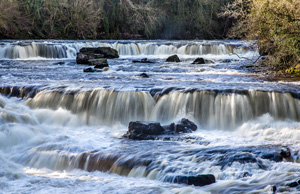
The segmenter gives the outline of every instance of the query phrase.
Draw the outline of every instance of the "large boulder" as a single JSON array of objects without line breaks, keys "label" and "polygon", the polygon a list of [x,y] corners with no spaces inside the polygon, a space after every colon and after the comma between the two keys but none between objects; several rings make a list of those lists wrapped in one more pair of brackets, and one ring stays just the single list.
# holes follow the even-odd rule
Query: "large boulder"
[{"label": "large boulder", "polygon": [[189,133],[196,130],[197,129],[197,125],[187,119],[183,118],[183,119],[175,124],[176,123],[171,123],[170,125],[166,125],[162,126],[159,122],[145,122],[137,121],[133,122],[133,121],[129,123],[128,132],[122,137],[135,140],[152,140],[159,139],[160,134],[161,135],[174,135],[182,133]]},{"label": "large boulder", "polygon": [[177,55],[173,55],[169,57],[166,59],[166,62],[180,62],[180,60],[178,56]]},{"label": "large boulder", "polygon": [[163,134],[164,129],[162,127],[159,122],[143,122],[137,121],[133,122],[133,121],[129,123],[128,132],[123,136],[126,138],[132,139],[135,140],[143,140],[154,139],[155,136]]},{"label": "large boulder", "polygon": [[205,64],[205,60],[202,58],[196,58],[192,64]]},{"label": "large boulder", "polygon": [[85,47],[81,49],[80,50],[78,54],[77,52],[76,63],[81,64],[90,64],[89,60],[97,59],[110,58],[108,59],[119,58],[118,51],[112,48],[108,47]]},{"label": "large boulder", "polygon": [[172,177],[167,178],[167,182],[179,183],[180,184],[185,184],[197,186],[203,186],[215,183],[216,181],[215,176],[211,174],[206,174],[202,175],[192,176],[187,176],[181,175],[177,176],[170,178]]},{"label": "large boulder", "polygon": [[103,55],[102,59],[103,58],[107,58],[111,59],[115,58],[119,58],[118,51],[110,47],[82,47],[84,48],[80,49],[80,53],[82,53],[92,55]]}]

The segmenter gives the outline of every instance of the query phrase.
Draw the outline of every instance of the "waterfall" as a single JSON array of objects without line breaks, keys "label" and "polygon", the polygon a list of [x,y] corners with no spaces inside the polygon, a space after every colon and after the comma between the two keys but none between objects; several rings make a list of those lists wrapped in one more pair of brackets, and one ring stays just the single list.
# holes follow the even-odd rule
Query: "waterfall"
[{"label": "waterfall", "polygon": [[269,92],[253,91],[249,91],[245,94],[231,93],[222,93],[211,91],[202,91],[198,92],[190,93],[173,92],[160,98],[152,113],[152,117],[154,120],[163,121],[171,120],[177,117],[182,117],[190,115],[199,123],[210,128],[233,129],[242,123],[258,117],[264,114],[268,113],[272,116],[278,119],[284,119],[299,120],[300,112],[300,101],[294,98],[288,93]]},{"label": "waterfall", "polygon": [[74,94],[70,93],[52,92],[41,92],[36,95],[33,99],[28,102],[28,105],[33,108],[47,108],[54,109],[63,108],[71,111],[72,113],[81,115],[86,118],[86,124],[104,124],[109,125],[118,123],[127,124],[132,120],[149,120],[151,111],[156,103],[149,93],[145,92],[117,92],[113,90],[95,90],[90,92],[81,92]]},{"label": "waterfall", "polygon": [[119,92],[112,90],[94,90],[90,92],[68,93],[46,91],[40,92],[32,99],[27,104],[32,108],[45,108],[56,109],[61,108],[70,110],[72,113],[85,116],[87,124],[103,124],[110,125],[116,123],[121,123],[126,125],[131,121],[135,120],[168,122],[185,117],[190,118],[199,124],[211,129],[219,129],[232,130],[245,122],[268,113],[276,119],[284,119],[299,120],[300,112],[300,101],[294,97],[289,93],[254,91],[247,91],[243,93],[230,93],[211,91],[198,91],[190,93],[186,93],[177,91],[158,97],[153,97],[147,92]]},{"label": "waterfall", "polygon": [[67,47],[63,45],[43,44],[32,42],[31,44],[21,45],[13,45],[9,44],[2,46],[0,46],[0,58],[5,59],[24,59],[41,57],[42,58],[68,58],[67,49]]},{"label": "waterfall", "polygon": [[221,43],[214,43],[216,42],[206,43],[189,42],[178,44],[172,44],[161,42],[130,42],[132,43],[124,42],[103,42],[99,41],[83,42],[64,42],[55,41],[51,42],[13,42],[0,44],[0,59],[38,59],[42,58],[47,59],[76,59],[76,53],[83,47],[110,47],[116,49],[121,56],[155,55],[162,56],[167,56],[175,54],[192,56],[213,54],[211,55],[220,55],[229,54],[233,52],[240,54],[243,54],[249,52],[253,52],[244,45],[240,44],[240,45]]}]

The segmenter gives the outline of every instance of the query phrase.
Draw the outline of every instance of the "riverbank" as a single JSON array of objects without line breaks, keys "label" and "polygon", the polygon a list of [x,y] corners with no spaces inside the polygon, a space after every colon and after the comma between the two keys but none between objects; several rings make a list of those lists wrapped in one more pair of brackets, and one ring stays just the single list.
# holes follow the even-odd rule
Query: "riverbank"
[{"label": "riverbank", "polygon": [[255,64],[252,67],[251,65],[252,71],[253,72],[259,74],[261,74],[267,76],[270,80],[279,81],[291,82],[300,81],[300,75],[299,70],[295,68],[283,69],[282,68],[280,65],[273,65],[269,60],[268,62],[267,57],[262,60],[260,60]]}]

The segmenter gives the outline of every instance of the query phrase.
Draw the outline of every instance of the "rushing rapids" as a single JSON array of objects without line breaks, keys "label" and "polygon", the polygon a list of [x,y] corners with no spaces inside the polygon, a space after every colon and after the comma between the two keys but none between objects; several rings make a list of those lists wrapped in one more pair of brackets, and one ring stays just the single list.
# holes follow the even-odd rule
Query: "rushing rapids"
[{"label": "rushing rapids", "polygon": [[[12,41],[0,41],[0,193],[97,193],[225,193],[299,193],[300,161],[300,106],[299,83],[274,80],[256,72],[252,63],[258,56],[256,49],[250,47],[251,43],[239,41],[54,41]],[[189,133],[174,133],[158,135],[154,140],[132,140],[123,138],[128,129],[128,123],[132,121],[155,121],[164,125],[180,121],[184,117],[196,123],[198,129]],[[75,64],[76,53],[81,47],[109,46],[118,50],[121,58],[108,60],[109,68],[106,72],[83,73],[84,65]],[[178,63],[166,62],[166,58],[176,53],[182,61]],[[202,57],[206,64],[192,64],[197,57]],[[146,56],[152,63],[141,63]]]}]

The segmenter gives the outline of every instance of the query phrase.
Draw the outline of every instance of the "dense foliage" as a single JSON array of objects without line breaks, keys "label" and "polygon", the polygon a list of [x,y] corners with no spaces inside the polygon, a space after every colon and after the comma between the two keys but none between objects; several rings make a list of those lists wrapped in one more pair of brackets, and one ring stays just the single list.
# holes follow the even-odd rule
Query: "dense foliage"
[{"label": "dense foliage", "polygon": [[270,63],[278,70],[288,70],[285,72],[296,73],[300,73],[300,15],[300,0],[235,0],[232,4],[228,5],[227,8],[222,15],[232,18],[237,22],[231,30],[231,37],[242,37],[244,36],[250,39],[257,39],[260,52],[263,55],[267,55]]},{"label": "dense foliage", "polygon": [[0,38],[44,38],[67,39],[119,39],[156,38],[179,39],[205,39],[224,38],[225,33],[230,25],[227,19],[217,17],[217,15],[221,8],[228,0],[83,0],[0,0]]}]

